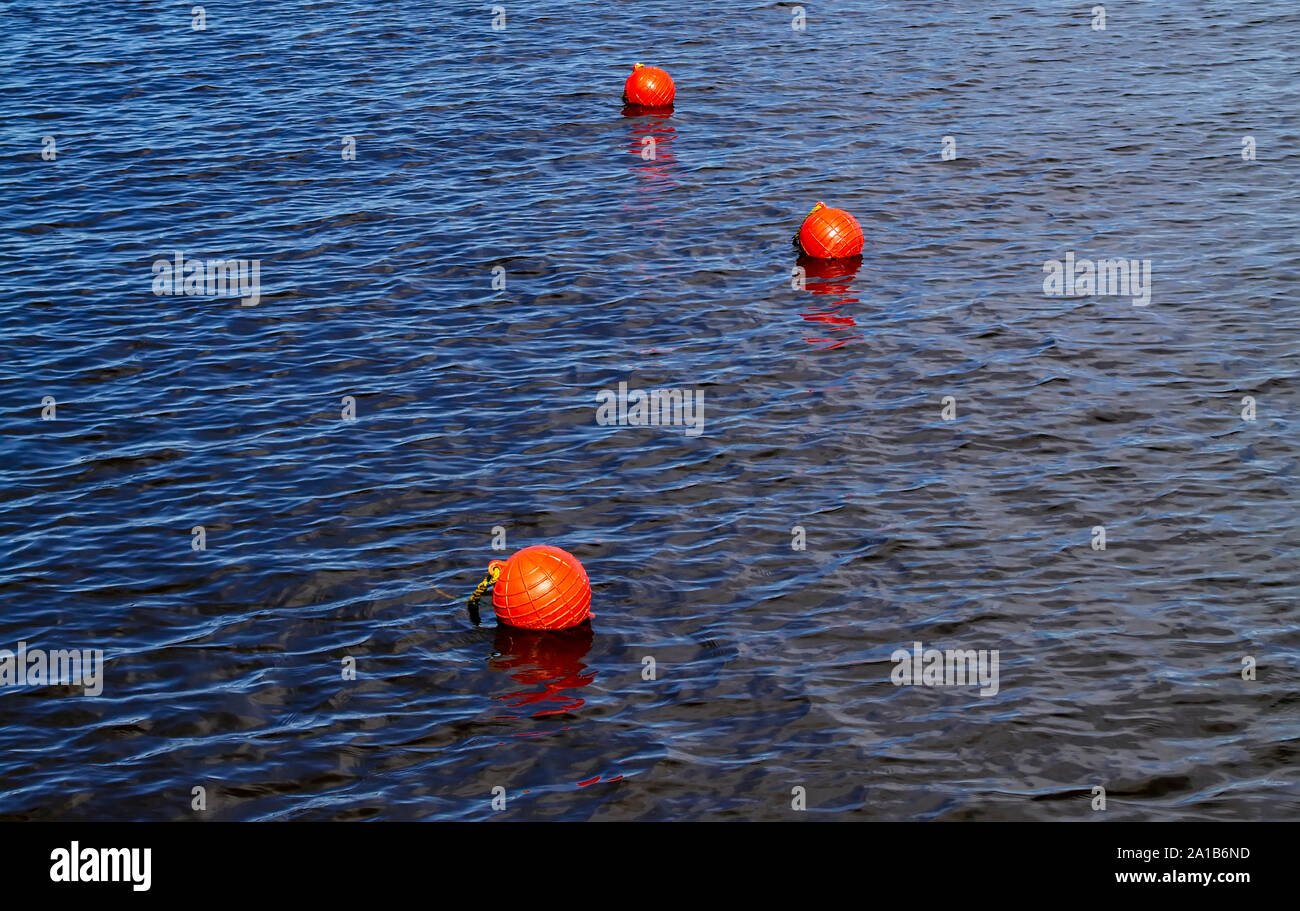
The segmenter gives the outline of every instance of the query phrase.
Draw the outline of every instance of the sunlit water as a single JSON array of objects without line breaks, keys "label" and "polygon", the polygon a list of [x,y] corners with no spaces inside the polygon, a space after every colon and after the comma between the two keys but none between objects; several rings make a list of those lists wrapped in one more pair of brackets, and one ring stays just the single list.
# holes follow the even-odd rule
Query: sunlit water
[{"label": "sunlit water", "polygon": [[[499,32],[488,4],[323,2],[208,5],[205,31],[192,29],[189,4],[41,2],[0,3],[1,336],[0,647],[103,649],[103,693],[29,684],[0,690],[0,819],[836,818],[887,819],[1229,819],[1297,818],[1297,328],[1298,9],[1290,1],[1109,3],[1106,30],[1093,30],[1090,4],[918,2],[808,4],[802,32],[791,4],[510,4]],[[550,542],[580,557],[594,583],[595,624],[566,635],[471,626],[463,599],[483,576],[498,525],[510,550]],[[913,644],[1000,652],[999,690],[893,685],[891,653]],[[799,288],[790,236],[817,199],[854,212],[868,239],[859,267],[811,269]],[[1067,255],[1151,260],[1151,298],[1045,296],[1043,263]],[[260,259],[260,300],[153,294],[153,262],[184,256]],[[703,431],[598,425],[596,395],[619,386],[703,392]],[[634,60],[667,67],[679,88],[672,114],[624,117],[618,97]]]}]

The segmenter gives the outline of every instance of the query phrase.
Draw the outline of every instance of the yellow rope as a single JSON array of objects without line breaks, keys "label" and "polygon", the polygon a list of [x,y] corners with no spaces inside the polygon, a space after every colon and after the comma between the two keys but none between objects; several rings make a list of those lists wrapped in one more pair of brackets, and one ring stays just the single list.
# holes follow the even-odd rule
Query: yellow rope
[{"label": "yellow rope", "polygon": [[813,214],[820,209],[826,207],[823,201],[818,201],[814,207],[805,217],[804,222],[801,222],[800,229],[795,232],[792,240],[793,244],[801,253],[805,252],[800,241],[800,235],[803,224]]},{"label": "yellow rope", "polygon": [[478,624],[478,603],[485,592],[496,583],[500,576],[501,570],[497,567],[490,567],[486,578],[479,584],[470,597],[468,604],[471,617],[474,623]]}]

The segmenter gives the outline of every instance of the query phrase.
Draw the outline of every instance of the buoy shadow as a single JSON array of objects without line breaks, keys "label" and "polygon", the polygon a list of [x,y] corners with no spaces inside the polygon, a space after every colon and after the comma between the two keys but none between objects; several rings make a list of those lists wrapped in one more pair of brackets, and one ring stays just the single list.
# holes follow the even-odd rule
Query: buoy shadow
[{"label": "buoy shadow", "polygon": [[[862,254],[838,259],[822,259],[800,253],[795,264],[803,269],[806,279],[821,282],[828,288],[837,281],[847,290],[851,282],[855,279],[863,264]],[[838,290],[829,290],[815,291],[812,293],[838,293]]]},{"label": "buoy shadow", "polygon": [[628,117],[651,116],[659,116],[664,117],[673,115],[674,105],[652,106],[630,103],[625,103],[622,110],[623,116]]}]

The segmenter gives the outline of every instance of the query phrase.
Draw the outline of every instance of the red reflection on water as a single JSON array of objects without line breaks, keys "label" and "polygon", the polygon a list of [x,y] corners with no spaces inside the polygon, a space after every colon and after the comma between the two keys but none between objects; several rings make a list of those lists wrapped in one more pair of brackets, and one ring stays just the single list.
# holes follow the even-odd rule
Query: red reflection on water
[{"label": "red reflection on water", "polygon": [[496,697],[514,709],[547,706],[533,713],[533,717],[567,713],[581,708],[586,701],[573,693],[592,683],[597,673],[583,662],[592,645],[593,633],[590,622],[562,631],[538,631],[517,629],[501,624],[496,627],[494,646],[497,653],[489,662],[489,667],[508,672],[510,677],[528,688]]},{"label": "red reflection on water", "polygon": [[631,170],[647,180],[651,189],[661,184],[673,182],[673,173],[677,160],[671,146],[676,137],[675,128],[667,121],[667,116],[661,113],[632,123],[629,132],[627,150],[637,157],[637,162]]},{"label": "red reflection on water", "polygon": [[[603,776],[598,775],[590,779],[576,783],[578,787],[585,787],[601,781]],[[623,775],[617,775],[606,779],[604,779],[605,783],[611,783],[623,780]]]},{"label": "red reflection on water", "polygon": [[849,334],[858,325],[853,317],[840,311],[846,305],[859,303],[859,299],[853,293],[852,285],[862,265],[862,256],[833,260],[824,260],[801,255],[795,264],[804,270],[805,290],[820,297],[838,298],[833,300],[813,300],[814,306],[800,314],[805,321],[818,324],[828,334],[824,336],[804,336],[805,341],[829,350],[840,347],[853,340],[864,338],[863,333]]}]

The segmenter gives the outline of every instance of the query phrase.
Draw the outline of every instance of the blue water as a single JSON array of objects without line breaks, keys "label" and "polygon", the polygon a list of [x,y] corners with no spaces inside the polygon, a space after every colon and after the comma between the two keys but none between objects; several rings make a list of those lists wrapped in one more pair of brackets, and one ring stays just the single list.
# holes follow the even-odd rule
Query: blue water
[{"label": "blue water", "polygon": [[[1300,10],[1292,1],[1107,3],[1106,30],[1093,30],[1091,4],[924,2],[806,4],[803,32],[791,4],[506,4],[505,29],[493,30],[491,4],[318,2],[209,5],[201,32],[185,4],[0,2],[0,389],[0,648],[102,649],[104,687],[0,686],[0,819],[1294,819],[1300,816],[1297,449]],[[593,579],[593,625],[559,637],[470,624],[463,603],[491,560],[538,542],[569,549]],[[791,234],[818,199],[855,213],[867,238],[862,263],[792,279]],[[1045,296],[1043,263],[1066,257],[1150,260],[1152,298]],[[703,430],[598,425],[596,394],[619,386],[703,392]],[[999,651],[1000,688],[894,686],[892,652],[924,647]],[[186,258],[259,260],[261,297],[154,294],[154,261]],[[668,68],[679,92],[673,111],[625,117],[618,96],[634,61]]]}]

